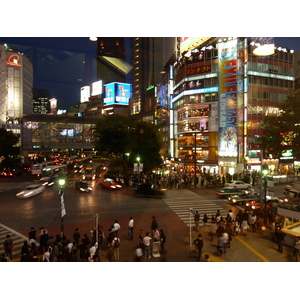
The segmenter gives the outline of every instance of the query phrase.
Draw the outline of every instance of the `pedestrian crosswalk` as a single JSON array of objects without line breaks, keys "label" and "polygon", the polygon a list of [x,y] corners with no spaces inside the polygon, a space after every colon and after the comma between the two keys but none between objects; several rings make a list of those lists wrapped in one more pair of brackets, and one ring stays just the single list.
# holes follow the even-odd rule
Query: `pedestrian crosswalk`
[{"label": "pedestrian crosswalk", "polygon": [[12,257],[12,261],[19,261],[19,259],[21,256],[21,249],[24,243],[24,241],[28,241],[28,238],[20,233],[0,223],[0,246],[3,250],[3,244],[6,238],[6,235],[10,235],[10,237],[13,241]]},{"label": "pedestrian crosswalk", "polygon": [[227,215],[228,211],[224,209],[210,200],[204,199],[204,197],[196,194],[191,191],[187,190],[178,191],[170,190],[164,199],[164,201],[178,216],[187,226],[194,226],[194,217],[193,213],[197,210],[200,214],[201,221],[205,213],[210,218],[211,216],[216,214],[219,209],[221,215],[224,219]]}]

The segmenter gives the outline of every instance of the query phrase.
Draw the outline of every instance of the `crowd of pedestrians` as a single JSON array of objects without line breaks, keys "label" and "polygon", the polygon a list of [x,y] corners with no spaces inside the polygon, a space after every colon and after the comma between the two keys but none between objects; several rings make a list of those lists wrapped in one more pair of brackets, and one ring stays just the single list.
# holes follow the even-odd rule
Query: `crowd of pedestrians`
[{"label": "crowd of pedestrians", "polygon": [[[227,255],[228,250],[231,246],[232,237],[240,235],[243,236],[247,236],[249,229],[254,233],[258,233],[263,234],[267,227],[273,232],[273,238],[278,247],[279,252],[284,253],[282,248],[285,235],[282,231],[281,225],[275,214],[270,211],[266,211],[265,213],[252,211],[240,211],[235,215],[230,209],[225,218],[221,217],[219,209],[216,214],[209,217],[205,214],[201,217],[198,211],[194,212],[195,231],[199,231],[199,226],[201,219],[203,224],[203,232],[211,236],[211,241],[213,241],[215,236],[217,237],[216,246],[217,252],[220,256]],[[197,254],[196,260],[200,261],[203,245],[204,245],[202,236],[199,232],[197,239],[194,240],[195,250]],[[296,237],[292,254],[295,262],[299,260],[300,250],[300,237]],[[204,261],[208,261],[206,257]],[[210,225],[208,222],[210,219]]]},{"label": "crowd of pedestrians", "polygon": [[[68,237],[62,232],[54,236],[50,235],[46,228],[40,228],[39,234],[33,226],[28,233],[28,240],[24,241],[21,250],[20,262],[97,262],[101,261],[100,256],[100,252],[105,257],[104,261],[115,262],[120,261],[120,255],[121,241],[119,234],[121,226],[116,219],[109,229],[106,239],[104,230],[102,225],[98,225],[98,230],[94,229],[89,236],[86,232],[82,235],[79,229],[75,228],[73,235]],[[152,256],[153,242],[159,246],[158,251],[164,254],[164,245],[166,242],[166,237],[163,229],[159,229],[157,221],[155,216],[153,216],[151,222],[150,230],[145,233],[142,228],[138,236],[134,237],[134,220],[131,216],[127,225],[128,239],[130,241],[135,240],[138,244],[134,253],[135,261],[141,261],[142,258],[148,259]],[[12,253],[13,241],[8,234],[3,244],[5,252],[1,256],[1,262],[8,262],[12,260]]]}]

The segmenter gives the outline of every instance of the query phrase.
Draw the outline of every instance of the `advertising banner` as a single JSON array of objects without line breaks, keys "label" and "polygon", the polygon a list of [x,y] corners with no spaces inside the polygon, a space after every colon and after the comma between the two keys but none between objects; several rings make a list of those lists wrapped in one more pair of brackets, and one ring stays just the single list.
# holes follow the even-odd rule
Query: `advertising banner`
[{"label": "advertising banner", "polygon": [[219,156],[237,157],[237,151],[238,147],[237,138],[237,40],[234,40],[219,44],[218,54],[219,60]]},{"label": "advertising banner", "polygon": [[104,105],[110,105],[114,104],[115,100],[115,84],[113,83],[109,83],[111,84],[106,84],[104,87]]},{"label": "advertising banner", "polygon": [[132,92],[132,85],[130,84],[124,83],[120,83],[112,82],[114,83],[106,84],[104,87],[104,106],[109,105],[115,104],[122,105],[129,105],[129,100],[131,96]]}]

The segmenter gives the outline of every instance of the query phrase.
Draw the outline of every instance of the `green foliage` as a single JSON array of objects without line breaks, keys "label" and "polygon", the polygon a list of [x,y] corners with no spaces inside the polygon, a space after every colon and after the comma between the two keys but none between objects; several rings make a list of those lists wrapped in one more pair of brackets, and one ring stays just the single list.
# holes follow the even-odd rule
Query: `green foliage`
[{"label": "green foliage", "polygon": [[[123,160],[123,172],[128,169],[133,168],[133,163],[136,163],[136,157],[140,155],[140,163],[143,163],[144,171],[149,171],[160,166],[162,162],[159,152],[162,145],[162,140],[159,132],[157,126],[147,122],[137,120],[133,117],[129,117],[118,115],[110,115],[100,120],[96,126],[96,130],[94,134],[96,139],[95,146],[96,151],[111,157],[119,158]],[[129,157],[124,154],[126,153],[130,153]]]},{"label": "green foliage", "polygon": [[9,156],[14,156],[19,154],[19,148],[13,147],[19,142],[19,138],[16,136],[10,131],[0,128],[0,156],[8,157]]},{"label": "green foliage", "polygon": [[[279,105],[279,108],[281,112],[279,116],[267,116],[262,123],[262,128],[265,132],[265,135],[260,138],[259,142],[268,154],[272,154],[276,158],[280,157],[283,150],[292,149],[294,157],[300,157],[300,123],[299,119],[300,113],[300,90],[296,90],[293,95],[289,96],[287,100]],[[282,144],[284,138],[286,143]],[[289,132],[293,132],[288,135]]]}]

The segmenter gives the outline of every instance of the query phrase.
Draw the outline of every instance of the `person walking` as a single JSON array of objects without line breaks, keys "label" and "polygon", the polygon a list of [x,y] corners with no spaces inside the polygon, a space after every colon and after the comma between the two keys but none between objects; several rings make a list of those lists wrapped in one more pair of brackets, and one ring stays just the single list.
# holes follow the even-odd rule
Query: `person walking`
[{"label": "person walking", "polygon": [[40,250],[41,254],[46,251],[47,251],[47,242],[49,238],[49,236],[46,229],[43,229],[43,233],[40,237]]},{"label": "person walking", "polygon": [[285,235],[282,231],[280,227],[279,227],[276,233],[276,239],[278,247],[278,251],[282,253],[283,251],[282,246],[284,239]]},{"label": "person walking", "polygon": [[32,239],[36,241],[36,229],[35,231],[34,227],[31,227],[31,229],[28,234],[29,238],[30,241]]},{"label": "person walking", "polygon": [[74,242],[74,246],[76,246],[76,249],[78,247],[80,239],[80,235],[79,230],[80,229],[76,228],[74,233],[73,236]]},{"label": "person walking", "polygon": [[98,244],[96,241],[95,243],[89,250],[89,255],[90,253],[89,258],[89,262],[93,262],[94,260],[94,258],[97,254]]},{"label": "person walking", "polygon": [[163,230],[164,229],[160,229],[160,238],[161,252],[164,253],[164,246],[166,242],[166,236]]},{"label": "person walking", "polygon": [[200,234],[199,233],[197,239],[194,240],[194,245],[196,246],[197,250],[197,262],[199,262],[201,258],[202,251],[203,245],[202,235]]},{"label": "person walking", "polygon": [[130,240],[133,240],[133,235],[134,221],[133,217],[130,217],[130,220],[128,224],[128,232]]},{"label": "person walking", "polygon": [[118,233],[121,227],[119,223],[118,224],[118,220],[115,220],[115,222],[112,227],[112,231],[114,232],[116,237],[118,237]]},{"label": "person walking", "polygon": [[114,259],[115,261],[119,261],[119,252],[120,244],[120,240],[117,236],[113,239],[112,243],[112,247],[114,250]]},{"label": "person walking", "polygon": [[195,229],[197,233],[199,230],[200,217],[200,213],[199,215],[198,211],[196,211],[194,217],[195,225]]},{"label": "person walking", "polygon": [[151,229],[151,231],[154,231],[157,227],[158,229],[158,223],[155,216],[152,216]]},{"label": "person walking", "polygon": [[149,259],[151,258],[150,251],[150,243],[152,239],[150,235],[150,233],[146,232],[146,234],[144,238],[143,237],[144,253],[144,257],[145,259]]},{"label": "person walking", "polygon": [[13,245],[13,241],[10,236],[9,234],[5,236],[7,237],[6,238],[3,244],[5,252],[5,256],[7,257],[8,261],[12,260],[12,253]]}]

